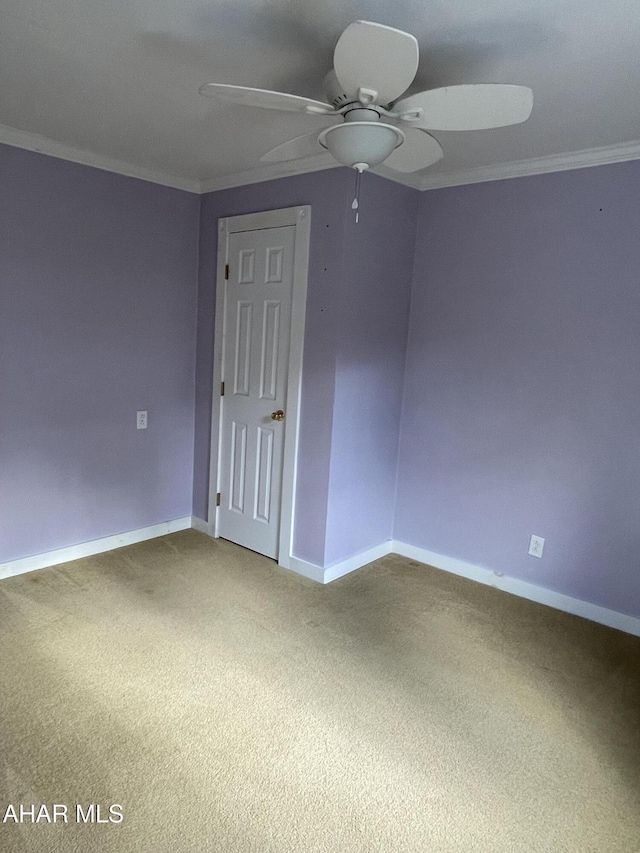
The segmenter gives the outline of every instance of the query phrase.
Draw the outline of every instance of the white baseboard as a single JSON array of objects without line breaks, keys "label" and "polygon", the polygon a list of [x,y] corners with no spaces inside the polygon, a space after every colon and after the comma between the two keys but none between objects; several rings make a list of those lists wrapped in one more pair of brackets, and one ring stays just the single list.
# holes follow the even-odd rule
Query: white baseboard
[{"label": "white baseboard", "polygon": [[366,565],[390,553],[392,544],[390,540],[366,551],[326,568],[318,566],[295,557],[289,557],[289,569],[310,579],[323,584],[329,583]]},{"label": "white baseboard", "polygon": [[324,584],[329,583],[366,565],[391,553],[392,549],[392,542],[389,540],[366,551],[324,569]]},{"label": "white baseboard", "polygon": [[515,595],[625,632],[640,637],[640,618],[628,615],[591,603],[524,581],[503,575],[467,562],[394,540],[391,544],[391,551],[414,560],[493,587]]},{"label": "white baseboard", "polygon": [[190,528],[192,519],[188,516],[170,521],[99,539],[0,564],[0,578],[5,578],[52,566],[105,552],[182,530]]},{"label": "white baseboard", "polygon": [[195,516],[191,516],[190,521],[190,527],[196,530],[209,536],[211,535],[208,522],[200,518]]},{"label": "white baseboard", "polygon": [[[290,557],[288,569],[321,584],[329,583],[391,553],[395,553],[442,570],[485,584],[518,596],[640,637],[640,618],[628,615],[514,578],[503,575],[482,567],[395,540],[389,540],[360,554],[326,568],[318,566],[295,557]],[[190,528],[211,535],[206,521],[192,515],[147,527],[0,564],[0,579],[83,558]]]},{"label": "white baseboard", "polygon": [[281,565],[281,567],[289,570],[321,584],[324,584],[324,569],[316,565],[295,557],[290,557],[288,566]]}]

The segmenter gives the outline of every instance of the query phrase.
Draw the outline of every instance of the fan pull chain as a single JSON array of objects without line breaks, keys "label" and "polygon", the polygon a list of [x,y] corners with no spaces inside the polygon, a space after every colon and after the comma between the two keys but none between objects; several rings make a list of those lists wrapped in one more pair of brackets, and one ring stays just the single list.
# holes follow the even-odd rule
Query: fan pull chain
[{"label": "fan pull chain", "polygon": [[353,168],[356,168],[355,196],[352,205],[352,209],[356,211],[355,218],[355,222],[358,223],[359,219],[359,202],[360,186],[361,176],[363,169],[356,166]]}]

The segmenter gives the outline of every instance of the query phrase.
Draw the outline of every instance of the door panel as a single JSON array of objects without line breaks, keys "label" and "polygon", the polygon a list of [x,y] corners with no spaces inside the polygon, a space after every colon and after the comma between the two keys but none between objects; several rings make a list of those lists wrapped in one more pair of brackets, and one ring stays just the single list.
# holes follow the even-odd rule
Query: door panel
[{"label": "door panel", "polygon": [[268,301],[264,306],[262,342],[262,353],[260,375],[260,399],[273,401],[276,399],[277,383],[278,355],[280,327],[280,311],[281,307],[279,302]]},{"label": "door panel", "polygon": [[246,469],[247,425],[238,423],[234,421],[232,425],[231,464],[229,507],[231,511],[242,513],[244,511],[246,480],[245,475]]},{"label": "door panel", "polygon": [[286,421],[273,421],[271,413],[282,409],[286,413],[295,225],[229,234],[228,241],[229,278],[226,284],[224,329],[223,378],[228,377],[221,412],[221,500],[218,512],[218,532],[220,536],[273,558],[277,558],[279,537],[283,450]]},{"label": "door panel", "polygon": [[254,519],[268,524],[270,519],[271,491],[272,473],[274,430],[262,427],[258,428],[258,440],[257,457],[259,461],[257,469],[257,478],[255,494]]},{"label": "door panel", "polygon": [[248,396],[250,392],[249,386],[250,370],[253,305],[249,302],[238,302],[236,330],[235,335],[234,370],[234,393]]}]

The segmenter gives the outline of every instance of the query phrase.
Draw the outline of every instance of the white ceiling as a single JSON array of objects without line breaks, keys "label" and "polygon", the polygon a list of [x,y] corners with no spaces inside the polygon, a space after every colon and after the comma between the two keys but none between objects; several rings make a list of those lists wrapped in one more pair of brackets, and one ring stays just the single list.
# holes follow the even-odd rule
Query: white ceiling
[{"label": "white ceiling", "polygon": [[342,30],[353,20],[366,19],[403,29],[417,36],[422,57],[413,91],[456,83],[493,82],[524,84],[534,89],[534,109],[528,123],[491,131],[434,133],[446,152],[443,160],[406,181],[421,188],[640,157],[640,9],[636,0],[449,0],[183,0],[1,0],[0,25],[0,141],[199,191],[313,169],[308,162],[263,167],[258,161],[264,151],[292,137],[326,126],[321,118],[217,103],[198,95],[198,86],[207,80],[253,86],[324,99],[320,81],[331,66],[333,47]]}]

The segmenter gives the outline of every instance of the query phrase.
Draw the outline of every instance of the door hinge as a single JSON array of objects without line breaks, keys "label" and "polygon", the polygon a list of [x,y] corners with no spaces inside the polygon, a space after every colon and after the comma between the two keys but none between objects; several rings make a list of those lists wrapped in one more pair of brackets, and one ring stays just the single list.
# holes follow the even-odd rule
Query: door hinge
[{"label": "door hinge", "polygon": [[220,386],[220,396],[224,396],[225,392],[225,385],[224,381],[221,381]]},{"label": "door hinge", "polygon": [[229,268],[229,264],[226,264],[225,267],[225,280],[228,280],[230,271]]},{"label": "door hinge", "polygon": [[218,508],[221,504],[221,494],[219,491],[216,496],[216,505]]}]

